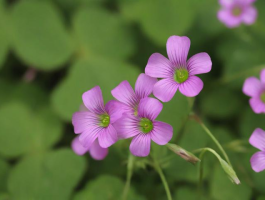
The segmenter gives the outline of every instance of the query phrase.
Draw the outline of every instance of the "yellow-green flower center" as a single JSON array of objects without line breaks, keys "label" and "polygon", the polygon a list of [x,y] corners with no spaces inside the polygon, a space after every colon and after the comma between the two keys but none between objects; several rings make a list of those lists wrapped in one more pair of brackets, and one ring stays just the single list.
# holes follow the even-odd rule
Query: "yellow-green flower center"
[{"label": "yellow-green flower center", "polygon": [[153,125],[152,121],[146,118],[142,118],[139,124],[140,128],[143,133],[148,133],[153,130]]},{"label": "yellow-green flower center", "polygon": [[100,126],[104,127],[108,127],[108,126],[110,122],[110,118],[108,114],[104,114],[100,116]]},{"label": "yellow-green flower center", "polygon": [[182,83],[186,81],[188,79],[189,75],[188,71],[186,70],[188,69],[182,68],[178,68],[180,69],[176,69],[174,76],[174,80],[178,83]]},{"label": "yellow-green flower center", "polygon": [[265,102],[265,92],[263,92],[260,97],[261,100],[264,104]]},{"label": "yellow-green flower center", "polygon": [[238,7],[234,7],[236,8],[233,8],[232,12],[234,16],[238,16],[242,13],[242,9]]}]

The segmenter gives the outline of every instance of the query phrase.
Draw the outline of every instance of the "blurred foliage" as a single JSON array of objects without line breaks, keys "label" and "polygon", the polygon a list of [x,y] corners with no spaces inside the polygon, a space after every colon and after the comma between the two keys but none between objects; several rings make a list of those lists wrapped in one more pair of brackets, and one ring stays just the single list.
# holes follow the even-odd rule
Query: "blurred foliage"
[{"label": "blurred foliage", "polygon": [[[196,53],[207,52],[212,57],[213,67],[211,72],[200,76],[204,82],[204,88],[196,99],[189,99],[177,92],[172,101],[166,103],[158,119],[171,124],[175,130],[171,143],[175,143],[191,152],[197,148],[210,147],[220,153],[215,145],[196,121],[189,118],[191,110],[199,115],[225,148],[241,181],[241,185],[233,185],[229,180],[214,156],[205,154],[203,184],[198,193],[198,165],[194,166],[171,152],[166,147],[152,144],[152,155],[156,157],[164,172],[175,200],[201,199],[218,200],[265,200],[264,186],[265,172],[255,173],[250,166],[249,159],[256,150],[248,144],[248,139],[256,127],[265,128],[265,115],[256,115],[249,106],[248,98],[241,91],[245,77],[258,76],[261,69],[265,68],[265,1],[258,0],[255,4],[259,12],[257,22],[251,26],[242,25],[234,29],[229,29],[219,22],[216,16],[220,7],[217,0],[45,0],[0,0],[0,179],[0,200],[65,200],[69,199],[78,200],[94,199],[101,200],[120,200],[125,182],[126,170],[130,140],[120,141],[109,149],[109,155],[101,162],[91,159],[88,154],[83,157],[76,156],[70,148],[71,140],[75,137],[71,123],[72,114],[79,109],[82,102],[81,94],[98,84],[102,89],[105,103],[112,98],[110,91],[122,81],[127,79],[133,87],[138,74],[143,72],[150,55],[155,52],[159,52],[166,56],[166,41],[170,35],[186,35],[192,40],[189,57]],[[166,195],[158,175],[150,165],[148,158],[137,158],[128,200],[166,199]]]}]

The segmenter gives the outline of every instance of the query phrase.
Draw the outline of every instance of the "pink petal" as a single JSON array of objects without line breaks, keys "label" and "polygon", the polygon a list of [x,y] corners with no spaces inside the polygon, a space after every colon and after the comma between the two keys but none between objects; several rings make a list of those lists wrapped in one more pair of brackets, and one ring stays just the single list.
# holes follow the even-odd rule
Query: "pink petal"
[{"label": "pink petal", "polygon": [[258,149],[262,151],[265,151],[265,131],[261,130],[263,129],[258,128],[256,129],[255,129],[251,136],[249,140],[249,142],[252,146],[257,148]]},{"label": "pink petal", "polygon": [[138,113],[139,117],[144,118],[146,118],[150,120],[155,120],[162,110],[163,106],[163,104],[159,101],[158,100],[153,98],[148,97],[143,99],[139,102]]},{"label": "pink petal", "polygon": [[250,102],[250,105],[252,109],[256,114],[265,113],[265,103],[261,101],[260,97],[252,97],[249,102]]},{"label": "pink petal", "polygon": [[255,153],[251,158],[250,161],[252,168],[255,172],[260,172],[264,170],[265,170],[265,152],[259,152]]},{"label": "pink petal", "polygon": [[130,145],[130,149],[131,153],[135,156],[141,157],[145,157],[149,155],[150,151],[151,139],[150,134],[140,134],[136,136],[135,136],[132,141]]},{"label": "pink petal", "polygon": [[256,20],[257,16],[257,12],[256,8],[255,8],[251,6],[247,7],[244,11],[244,13],[242,13],[242,19],[244,23],[249,25],[254,23]]},{"label": "pink petal", "polygon": [[145,71],[146,74],[152,77],[159,78],[166,78],[172,76],[173,76],[174,70],[174,68],[169,60],[162,55],[158,53],[155,53],[151,55],[146,66]]},{"label": "pink petal", "polygon": [[263,69],[260,74],[260,78],[262,83],[265,84],[265,69]]},{"label": "pink petal", "polygon": [[118,120],[118,119],[122,117],[123,113],[125,112],[125,108],[124,104],[115,100],[110,100],[106,105],[105,107],[108,114],[109,114],[110,118],[110,122],[111,124]]},{"label": "pink petal", "polygon": [[86,92],[82,95],[82,98],[85,105],[90,111],[97,114],[101,114],[105,113],[104,103],[102,94],[101,90],[99,86],[96,86],[90,90]]},{"label": "pink petal", "polygon": [[95,114],[91,112],[76,112],[75,114],[74,112],[72,119],[72,123],[74,127],[74,132],[77,133],[81,133],[86,130],[89,126],[92,126],[98,124],[99,120],[98,115]]},{"label": "pink petal", "polygon": [[147,75],[142,73],[143,74],[140,74],[136,82],[135,87],[135,92],[139,100],[140,99],[141,99],[149,96],[153,91],[154,84],[158,81],[157,80],[156,78],[153,78]]},{"label": "pink petal", "polygon": [[190,76],[185,82],[181,83],[179,87],[179,91],[184,95],[188,97],[193,97],[199,94],[203,87],[203,83],[201,79],[195,76]]},{"label": "pink petal", "polygon": [[262,85],[260,81],[255,77],[250,77],[246,79],[243,86],[243,93],[244,93],[249,96],[251,97],[255,97],[259,96],[262,90]]},{"label": "pink petal", "polygon": [[156,122],[153,122],[154,127],[151,133],[151,139],[156,143],[160,145],[164,145],[168,143],[171,139],[173,135],[173,130],[172,126],[166,123],[158,121],[154,121]]},{"label": "pink petal", "polygon": [[96,160],[102,160],[107,156],[108,152],[108,148],[102,148],[99,144],[98,140],[95,140],[91,147],[89,152],[90,152],[91,157]]},{"label": "pink petal", "polygon": [[126,115],[126,114],[121,117],[123,118],[121,118],[113,124],[113,125],[117,131],[119,140],[120,139],[124,139],[132,137],[141,133],[138,126],[139,126],[140,118],[132,115]]},{"label": "pink petal", "polygon": [[84,111],[82,112],[89,111],[83,103],[82,103],[79,108],[79,111]]},{"label": "pink petal", "polygon": [[85,147],[83,147],[83,146],[79,140],[79,136],[77,136],[77,138],[76,136],[72,142],[71,146],[74,152],[78,155],[84,155],[87,151],[88,153],[89,148]]},{"label": "pink petal", "polygon": [[189,75],[193,75],[207,73],[210,71],[211,71],[212,66],[212,62],[210,56],[206,53],[199,53],[191,57],[188,61],[187,66],[189,73]]},{"label": "pink petal", "polygon": [[184,36],[183,37],[177,36],[171,36],[167,41],[167,53],[170,61],[176,66],[186,66],[186,62],[190,46],[190,40],[188,37]]},{"label": "pink petal", "polygon": [[220,5],[224,7],[232,7],[230,6],[234,5],[235,0],[234,2],[234,0],[219,0]]},{"label": "pink petal", "polygon": [[111,146],[113,144],[118,140],[117,133],[116,129],[111,124],[107,127],[102,129],[102,131],[100,132],[98,137],[99,143],[102,148],[107,148]]},{"label": "pink petal", "polygon": [[101,131],[104,128],[97,126],[91,126],[88,128],[83,132],[81,134],[79,137],[79,140],[84,147],[86,148],[90,148],[92,144],[98,136]]},{"label": "pink petal", "polygon": [[133,89],[129,83],[128,81],[123,81],[115,88],[111,91],[112,95],[118,100],[123,103],[133,108],[138,104],[138,100]]},{"label": "pink petal", "polygon": [[179,86],[179,84],[172,79],[163,79],[159,81],[154,85],[153,93],[155,97],[164,102],[167,102],[171,100],[175,94]]},{"label": "pink petal", "polygon": [[239,26],[242,20],[240,16],[234,17],[236,16],[233,16],[230,10],[231,9],[223,9],[219,11],[217,17],[218,15],[218,19],[226,25],[227,27],[232,28]]}]

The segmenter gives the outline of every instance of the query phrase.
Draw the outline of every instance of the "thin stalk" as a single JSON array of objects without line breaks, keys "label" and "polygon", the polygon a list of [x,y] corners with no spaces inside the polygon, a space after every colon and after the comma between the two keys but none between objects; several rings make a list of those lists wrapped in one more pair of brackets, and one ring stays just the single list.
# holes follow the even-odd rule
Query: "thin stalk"
[{"label": "thin stalk", "polygon": [[206,151],[207,150],[203,150],[200,154],[199,158],[201,161],[199,164],[199,180],[198,189],[200,194],[201,194],[200,190],[202,185],[203,177],[203,157]]},{"label": "thin stalk", "polygon": [[128,162],[127,169],[127,176],[125,186],[123,191],[122,200],[126,200],[127,198],[130,187],[131,180],[133,173],[133,169],[134,159],[135,159],[133,155],[129,152]]}]

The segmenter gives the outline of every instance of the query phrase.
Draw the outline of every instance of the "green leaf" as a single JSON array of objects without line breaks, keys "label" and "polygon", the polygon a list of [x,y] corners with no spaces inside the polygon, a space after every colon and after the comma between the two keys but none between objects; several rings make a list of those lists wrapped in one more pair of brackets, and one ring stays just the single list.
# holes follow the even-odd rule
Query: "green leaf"
[{"label": "green leaf", "polygon": [[0,45],[0,68],[2,67],[6,59],[9,48],[9,43],[8,30],[7,26],[9,22],[7,16],[6,12],[5,11],[5,2],[4,0],[0,0]]},{"label": "green leaf", "polygon": [[7,157],[15,157],[27,153],[33,154],[48,149],[52,146],[59,140],[62,133],[62,126],[61,122],[56,115],[52,112],[50,108],[48,107],[41,109],[37,112],[32,112],[26,105],[21,102],[14,100],[5,104],[0,107],[0,124],[1,128],[0,137],[0,154]]},{"label": "green leaf", "polygon": [[165,46],[167,40],[169,36],[174,35],[184,35],[187,30],[189,29],[193,22],[194,16],[194,1],[188,0],[183,1],[169,0],[166,1],[162,0],[149,0],[141,1],[143,0],[132,1],[128,0],[126,1],[120,1],[120,7],[122,12],[128,19],[132,19],[138,22],[141,26],[143,30],[156,44]]},{"label": "green leaf", "polygon": [[[121,180],[116,177],[107,175],[103,175],[94,180],[89,182],[83,190],[75,195],[74,200],[85,200],[89,199],[102,200],[120,200],[122,195],[123,187],[124,189],[124,184]],[[136,200],[134,199],[140,200],[144,200],[145,198],[135,193],[133,189],[131,187],[129,192],[127,200]]]},{"label": "green leaf", "polygon": [[118,14],[111,13],[108,11],[101,8],[92,7],[90,8],[83,8],[78,11],[74,17],[73,22],[75,35],[78,41],[79,53],[81,57],[91,58],[95,55],[98,55],[111,58],[127,58],[134,52],[135,48],[135,43],[132,36],[131,32]]},{"label": "green leaf", "polygon": [[63,119],[67,120],[71,120],[72,114],[77,111],[82,103],[82,94],[88,90],[98,85],[100,86],[104,97],[105,103],[109,100],[113,99],[111,94],[111,90],[115,88],[120,82],[124,80],[128,80],[133,86],[139,74],[139,70],[134,66],[127,64],[123,62],[118,62],[101,58],[97,59],[85,60],[79,61],[74,64],[69,72],[69,76],[57,87],[53,93],[52,98],[52,102],[54,107],[58,113]]},{"label": "green leaf", "polygon": [[47,1],[34,1],[21,1],[15,4],[11,13],[12,25],[13,29],[12,33],[14,49],[16,53],[23,62],[32,67],[43,70],[53,70],[63,65],[70,57],[73,51],[73,44],[63,24],[62,18],[60,14],[53,4]]},{"label": "green leaf", "polygon": [[4,160],[0,158],[0,193],[2,192],[6,192],[7,190],[7,179],[9,172],[9,167],[10,167],[8,163]]},{"label": "green leaf", "polygon": [[9,179],[8,184],[9,192],[13,199],[20,200],[31,199],[54,200],[64,200],[69,198],[77,184],[82,177],[85,171],[86,166],[85,159],[76,155],[69,149],[62,149],[57,151],[56,151],[45,154],[42,156],[33,156],[22,159],[12,170]]}]

